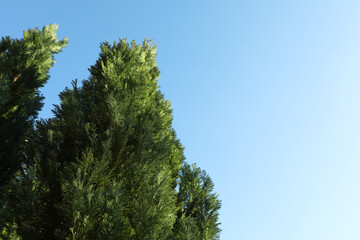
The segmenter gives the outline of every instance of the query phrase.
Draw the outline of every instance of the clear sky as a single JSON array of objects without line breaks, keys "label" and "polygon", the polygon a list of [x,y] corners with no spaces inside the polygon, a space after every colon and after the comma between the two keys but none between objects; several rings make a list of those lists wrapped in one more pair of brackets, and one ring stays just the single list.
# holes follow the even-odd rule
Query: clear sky
[{"label": "clear sky", "polygon": [[190,163],[195,162],[212,177],[223,204],[220,214],[222,232],[221,240],[350,240],[360,239],[360,15],[360,1],[337,0],[269,1],[214,0],[152,1],[147,0],[57,1],[8,1],[1,2],[0,13],[0,36],[22,37],[22,30],[51,23],[59,23],[59,37],[69,36],[70,44],[57,58],[57,62],[51,72],[51,79],[42,91],[46,98],[41,117],[51,117],[52,104],[59,103],[57,94],[75,78],[82,80],[89,76],[87,69],[97,58],[100,42],[108,40],[113,41],[121,37],[140,42],[149,36],[158,46],[158,63],[161,73],[160,83],[162,91],[171,102],[174,110],[174,128],[186,149],[185,154]]}]

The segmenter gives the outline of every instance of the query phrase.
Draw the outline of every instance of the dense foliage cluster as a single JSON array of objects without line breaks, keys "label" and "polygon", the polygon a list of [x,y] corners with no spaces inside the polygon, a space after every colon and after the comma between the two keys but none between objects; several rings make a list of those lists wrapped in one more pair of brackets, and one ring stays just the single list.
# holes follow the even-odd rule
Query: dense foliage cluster
[{"label": "dense foliage cluster", "polygon": [[53,55],[67,45],[67,39],[59,41],[56,35],[57,25],[48,25],[41,30],[33,29],[25,31],[22,39],[1,38],[0,47],[0,169],[1,202],[0,239],[182,239],[219,239],[218,211],[221,204],[213,190],[214,186],[209,176],[199,168],[186,163],[182,147],[172,127],[172,112],[170,102],[165,100],[158,87],[159,70],[156,63],[156,48],[147,39],[140,45],[122,40],[113,44],[103,43],[99,57],[95,64],[89,68],[90,76],[79,88],[76,80],[60,94],[60,103],[53,111],[55,117],[34,121],[42,105],[42,97],[38,90],[49,78],[48,72],[54,61]]}]

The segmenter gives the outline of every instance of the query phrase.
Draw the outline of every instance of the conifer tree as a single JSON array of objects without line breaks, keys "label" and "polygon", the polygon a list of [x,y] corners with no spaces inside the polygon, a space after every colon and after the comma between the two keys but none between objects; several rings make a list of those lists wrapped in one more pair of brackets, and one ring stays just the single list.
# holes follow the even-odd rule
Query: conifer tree
[{"label": "conifer tree", "polygon": [[23,151],[26,161],[16,178],[11,179],[10,189],[3,197],[1,213],[4,216],[2,226],[4,230],[3,237],[25,239],[135,239],[218,239],[219,235],[218,211],[221,205],[217,195],[213,193],[213,183],[206,173],[195,167],[191,168],[184,160],[183,149],[172,127],[172,112],[170,102],[165,100],[158,87],[159,70],[156,63],[156,47],[146,40],[142,44],[130,43],[123,39],[113,44],[106,42],[101,45],[101,52],[95,64],[89,68],[90,76],[79,88],[76,80],[72,82],[72,86],[60,93],[60,104],[54,108],[54,118],[37,121],[33,130],[28,131],[27,140],[23,145]]},{"label": "conifer tree", "polygon": [[[181,146],[171,126],[172,116],[169,102],[164,100],[156,82],[160,74],[155,61],[155,47],[145,41],[141,46],[121,40],[113,45],[105,43],[101,46],[100,58],[90,69],[91,77],[83,83],[80,89],[74,81],[72,89],[67,89],[60,94],[61,104],[55,108],[55,118],[39,123],[28,156],[34,155],[34,162],[39,164],[39,172],[49,189],[49,196],[45,197],[46,205],[45,213],[47,226],[43,226],[47,238],[55,238],[47,234],[62,232],[64,224],[75,220],[73,215],[55,210],[66,206],[65,201],[71,206],[77,204],[69,204],[79,200],[77,191],[84,191],[74,181],[84,181],[89,183],[90,194],[98,194],[100,183],[110,178],[121,189],[123,200],[116,203],[123,208],[121,221],[126,222],[128,239],[166,239],[172,234],[171,230],[176,218],[175,203],[175,186],[180,167],[184,158]],[[93,166],[102,167],[107,174],[96,174],[96,180],[68,179],[60,177],[74,164],[79,169],[83,161],[103,161]],[[82,213],[79,209],[80,219],[91,218],[85,207]],[[92,226],[84,229],[94,229]],[[92,175],[83,173],[87,177]],[[95,218],[88,221],[94,222]],[[46,145],[48,149],[42,149]]]},{"label": "conifer tree", "polygon": [[213,193],[214,185],[211,179],[206,172],[195,166],[195,164],[191,166],[185,162],[181,170],[180,177],[178,197],[178,203],[180,206],[178,212],[178,218],[174,230],[178,239],[193,239],[206,240],[219,239],[220,230],[218,221],[219,211],[221,204],[216,193]]},{"label": "conifer tree", "polygon": [[43,86],[47,81],[49,77],[48,73],[54,62],[54,54],[59,53],[67,44],[67,38],[59,41],[56,35],[57,25],[49,25],[44,27],[41,31],[37,29],[31,29],[24,31],[22,39],[12,39],[9,37],[3,37],[0,42],[0,186],[4,186],[11,178],[14,172],[20,169],[20,157],[21,147],[25,140],[26,133],[32,126],[34,120],[42,107],[42,102],[43,98],[38,89]]}]

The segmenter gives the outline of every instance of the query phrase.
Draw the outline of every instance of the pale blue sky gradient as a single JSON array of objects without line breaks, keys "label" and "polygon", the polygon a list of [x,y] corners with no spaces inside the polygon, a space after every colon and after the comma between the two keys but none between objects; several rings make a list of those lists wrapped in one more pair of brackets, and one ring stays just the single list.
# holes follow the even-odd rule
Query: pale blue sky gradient
[{"label": "pale blue sky gradient", "polygon": [[121,37],[140,42],[149,36],[158,46],[158,63],[161,72],[160,85],[165,96],[170,99],[174,110],[174,128],[186,149],[185,153],[189,162],[195,162],[211,175],[223,204],[220,215],[223,240],[351,240],[360,239],[360,39],[360,1],[337,0],[275,1],[226,1],[150,1],[146,0],[118,1],[26,1],[3,1],[0,10],[0,36],[22,37],[22,30],[51,23],[59,23],[59,37],[69,36],[69,46],[57,57],[57,62],[51,72],[51,79],[42,91],[47,100],[40,117],[51,117],[52,104],[59,103],[57,94],[75,78],[84,79],[89,75],[87,68],[94,63],[98,55],[100,42],[107,40],[113,41]]}]

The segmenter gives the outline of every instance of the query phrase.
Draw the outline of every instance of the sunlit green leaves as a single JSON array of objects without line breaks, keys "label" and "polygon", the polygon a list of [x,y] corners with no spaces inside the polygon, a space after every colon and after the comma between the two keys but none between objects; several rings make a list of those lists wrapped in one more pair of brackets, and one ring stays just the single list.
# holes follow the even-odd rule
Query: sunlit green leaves
[{"label": "sunlit green leaves", "polygon": [[25,134],[31,127],[35,118],[42,107],[42,102],[43,98],[38,89],[43,86],[49,78],[48,71],[53,66],[54,60],[53,55],[60,52],[67,44],[67,39],[59,40],[56,35],[57,25],[49,25],[44,27],[41,31],[37,29],[31,29],[24,31],[22,39],[12,39],[9,37],[3,37],[0,42],[0,186],[5,185],[9,180],[14,172],[20,168],[19,154],[20,148],[23,143]]},{"label": "sunlit green leaves", "polygon": [[[3,37],[0,47],[0,81],[0,112],[3,134],[2,139],[1,157],[9,156],[21,163],[18,174],[12,180],[0,202],[2,206],[0,224],[4,238],[19,237],[23,239],[125,239],[133,240],[186,239],[219,239],[218,211],[221,205],[218,197],[213,191],[214,186],[208,175],[195,166],[191,167],[185,163],[183,148],[172,127],[172,111],[170,101],[165,99],[158,86],[159,70],[156,63],[156,46],[146,39],[141,45],[122,39],[112,44],[105,42],[101,44],[99,58],[90,69],[90,77],[79,86],[77,80],[72,81],[72,88],[67,88],[59,94],[60,104],[55,106],[53,118],[37,121],[33,129],[34,119],[41,108],[41,96],[38,90],[48,79],[48,71],[54,62],[53,54],[59,52],[67,44],[67,39],[59,41],[56,36],[57,25],[48,25],[41,30],[33,29],[24,32],[24,38],[18,41]],[[9,176],[9,165],[3,165],[1,176]],[[5,126],[15,127],[19,132],[6,131]]]}]

